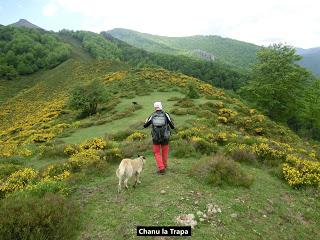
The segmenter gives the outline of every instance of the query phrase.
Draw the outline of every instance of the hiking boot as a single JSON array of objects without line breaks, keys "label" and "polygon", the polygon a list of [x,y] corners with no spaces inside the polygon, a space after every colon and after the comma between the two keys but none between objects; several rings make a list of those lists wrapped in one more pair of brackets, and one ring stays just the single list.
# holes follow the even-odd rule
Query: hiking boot
[{"label": "hiking boot", "polygon": [[165,169],[162,169],[158,171],[158,174],[163,175],[165,174]]}]

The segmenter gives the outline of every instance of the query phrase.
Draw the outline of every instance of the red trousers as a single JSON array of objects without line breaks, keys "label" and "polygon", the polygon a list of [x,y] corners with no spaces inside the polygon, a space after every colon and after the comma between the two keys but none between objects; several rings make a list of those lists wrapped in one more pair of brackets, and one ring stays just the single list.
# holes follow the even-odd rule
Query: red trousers
[{"label": "red trousers", "polygon": [[166,168],[167,166],[168,154],[169,146],[168,144],[164,145],[153,144],[153,151],[154,155],[157,165],[158,169],[161,170]]}]

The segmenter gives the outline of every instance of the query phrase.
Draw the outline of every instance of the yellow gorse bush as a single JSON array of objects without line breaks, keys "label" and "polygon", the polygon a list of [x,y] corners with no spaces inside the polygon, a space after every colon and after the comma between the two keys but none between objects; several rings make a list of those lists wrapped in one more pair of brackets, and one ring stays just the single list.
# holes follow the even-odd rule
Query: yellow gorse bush
[{"label": "yellow gorse bush", "polygon": [[[66,97],[62,95],[56,95],[56,97],[51,100],[47,99],[33,99],[29,101],[23,97],[25,92],[21,92],[14,98],[2,105],[2,109],[0,129],[0,141],[2,141],[0,152],[0,157],[8,157],[16,155],[23,156],[27,156],[32,154],[32,152],[26,148],[20,146],[20,144],[38,142],[46,142],[51,140],[69,126],[68,124],[55,122],[65,104]],[[26,92],[31,91],[36,91],[36,94],[43,96],[47,95],[46,90],[41,85],[37,85]],[[33,94],[30,92],[29,95]]]},{"label": "yellow gorse bush", "polygon": [[269,144],[265,143],[261,143],[259,144],[255,144],[252,146],[252,150],[259,158],[264,159],[279,159],[280,161],[285,158],[286,154],[283,150],[280,150],[272,148]]},{"label": "yellow gorse bush", "polygon": [[219,115],[227,118],[231,118],[237,115],[237,112],[236,112],[231,109],[225,108],[221,108],[223,109],[219,109]]},{"label": "yellow gorse bush", "polygon": [[216,136],[216,140],[219,142],[224,142],[228,141],[227,134],[226,132],[222,132],[218,133],[218,135]]},{"label": "yellow gorse bush", "polygon": [[6,194],[7,193],[14,192],[14,191],[23,189],[34,182],[37,178],[38,178],[39,174],[38,172],[31,168],[24,168],[13,173],[4,181],[6,182],[1,183],[0,187],[0,191]]},{"label": "yellow gorse bush", "polygon": [[227,117],[219,116],[218,119],[219,122],[226,124],[228,122],[228,118]]},{"label": "yellow gorse bush", "polygon": [[249,113],[252,114],[254,114],[258,111],[255,109],[249,109]]},{"label": "yellow gorse bush", "polygon": [[128,139],[126,140],[131,141],[140,141],[146,138],[147,137],[146,134],[143,133],[138,131],[136,131],[134,132],[126,138]]},{"label": "yellow gorse bush", "polygon": [[257,128],[254,129],[255,133],[256,133],[260,135],[263,133],[263,128],[261,127]]},{"label": "yellow gorse bush", "polygon": [[71,166],[71,168],[75,169],[80,170],[89,166],[103,159],[102,155],[101,157],[101,152],[107,148],[107,142],[102,138],[95,138],[87,140],[86,141],[80,144],[78,150],[75,150],[75,153],[72,154],[69,159],[68,162]]},{"label": "yellow gorse bush", "polygon": [[186,140],[190,139],[195,136],[202,136],[202,130],[200,128],[192,127],[194,128],[190,128],[185,130],[179,131],[177,135],[179,136],[177,137],[184,139],[188,139]]},{"label": "yellow gorse bush", "polygon": [[[279,163],[284,162],[282,165],[282,171],[284,178],[290,186],[299,187],[299,186],[316,185],[320,185],[320,162],[315,160],[314,155],[308,156],[306,151],[301,151],[301,149],[295,149],[287,143],[282,143],[274,141],[265,139],[267,138],[258,138],[263,142],[259,144],[253,144],[252,146],[245,144],[240,144],[232,143],[227,145],[227,151],[232,152],[236,150],[245,150],[253,153],[261,159],[275,159],[279,161]],[[306,157],[312,157],[311,160],[303,159],[295,154],[301,155],[301,152],[304,152]]]},{"label": "yellow gorse bush", "polygon": [[230,121],[232,121],[237,114],[237,112],[231,109],[225,108],[221,108],[218,110],[219,118],[218,116],[218,121],[225,124],[229,122]]},{"label": "yellow gorse bush", "polygon": [[214,106],[218,108],[223,108],[224,107],[224,103],[222,102],[216,102],[215,101]]},{"label": "yellow gorse bush", "polygon": [[79,150],[79,149],[78,145],[74,144],[68,144],[66,145],[65,145],[64,149],[64,153],[65,153],[70,156],[78,152]]},{"label": "yellow gorse bush", "polygon": [[69,162],[73,163],[71,164],[76,164],[80,166],[81,168],[81,165],[86,165],[86,164],[91,162],[98,161],[100,160],[100,156],[98,155],[98,151],[94,149],[85,149],[87,150],[82,150],[74,154],[69,158]]},{"label": "yellow gorse bush", "polygon": [[107,142],[102,138],[92,138],[94,139],[90,139],[86,141],[85,142],[80,144],[80,148],[83,149],[87,149],[104,150],[107,146]]},{"label": "yellow gorse bush", "polygon": [[30,151],[27,147],[26,147],[22,145],[19,146],[18,144],[14,143],[8,143],[0,142],[0,157],[20,156],[22,156],[26,157],[32,155],[31,149]]},{"label": "yellow gorse bush", "polygon": [[108,74],[106,77],[105,75],[104,82],[107,83],[112,81],[121,80],[127,76],[128,72],[126,71],[119,71],[114,73]]},{"label": "yellow gorse bush", "polygon": [[287,156],[286,161],[282,166],[282,170],[284,177],[287,181],[290,186],[299,187],[299,186],[310,185],[320,185],[320,162],[312,161],[304,159],[301,158],[291,154]]}]

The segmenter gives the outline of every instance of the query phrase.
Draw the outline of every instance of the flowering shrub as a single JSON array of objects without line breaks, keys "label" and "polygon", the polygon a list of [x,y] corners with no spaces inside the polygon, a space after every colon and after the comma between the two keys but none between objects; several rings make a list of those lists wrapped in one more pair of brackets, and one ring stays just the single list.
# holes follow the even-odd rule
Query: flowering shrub
[{"label": "flowering shrub", "polygon": [[249,112],[252,116],[254,114],[258,111],[255,109],[250,109]]},{"label": "flowering shrub", "polygon": [[261,135],[263,134],[263,128],[259,127],[261,128],[255,128],[254,130],[256,134]]},{"label": "flowering shrub", "polygon": [[56,164],[52,164],[46,167],[46,168],[41,174],[42,177],[45,178],[55,178],[56,176],[60,176],[62,174],[66,172],[69,172],[70,168],[70,166],[66,163],[58,163]]},{"label": "flowering shrub", "polygon": [[97,150],[93,149],[86,149],[88,150],[83,150],[74,154],[69,158],[68,163],[69,163],[72,170],[72,171],[76,172],[79,171],[84,168],[88,167],[93,164],[101,160],[100,155],[99,155]]},{"label": "flowering shrub", "polygon": [[260,114],[256,115],[252,115],[248,117],[249,116],[240,117],[236,119],[235,123],[238,127],[242,128],[252,134],[262,135],[265,133],[264,128],[264,127],[267,128],[267,127],[264,122],[265,122],[266,117],[264,115]]},{"label": "flowering shrub", "polygon": [[265,160],[274,160],[279,163],[286,158],[286,154],[284,151],[272,148],[269,144],[265,143],[261,143],[259,144],[254,144],[252,147],[253,152],[258,156],[258,158],[264,161]]},{"label": "flowering shrub", "polygon": [[128,142],[129,141],[140,141],[146,138],[147,137],[146,134],[143,133],[138,131],[133,132],[130,136],[127,137]]},{"label": "flowering shrub", "polygon": [[65,153],[70,156],[78,152],[80,148],[79,147],[78,145],[74,144],[68,144],[66,145],[65,145],[64,149],[64,153]]},{"label": "flowering shrub", "polygon": [[230,109],[226,108],[221,108],[223,109],[219,109],[219,115],[222,116],[226,117],[227,118],[231,118],[237,115],[238,114],[234,111]]},{"label": "flowering shrub", "polygon": [[215,101],[214,106],[218,108],[223,108],[224,107],[224,103],[219,101],[220,102],[216,102]]},{"label": "flowering shrub", "polygon": [[26,157],[32,155],[32,153],[27,147],[23,146],[18,146],[17,144],[13,143],[4,143],[0,141],[0,157],[4,157],[19,156],[24,156]]},{"label": "flowering shrub", "polygon": [[220,116],[218,118],[219,123],[220,122],[225,124],[229,121],[228,120],[226,117]]},{"label": "flowering shrub", "polygon": [[264,115],[260,114],[252,116],[252,120],[255,122],[261,122],[265,121],[266,117]]},{"label": "flowering shrub", "polygon": [[317,162],[303,159],[293,155],[288,155],[285,162],[282,166],[282,172],[285,179],[288,183],[291,186],[296,187],[312,185],[315,186],[319,186],[320,184],[320,162]]},{"label": "flowering shrub", "polygon": [[220,109],[219,109],[218,113],[219,115],[218,120],[223,123],[225,124],[230,121],[233,121],[234,118],[237,114],[238,113],[230,109],[226,108],[222,108]]},{"label": "flowering shrub", "polygon": [[196,151],[201,153],[204,154],[211,154],[215,152],[216,152],[217,148],[217,144],[216,143],[212,143],[208,141],[203,138],[194,136],[194,137],[191,138],[191,142],[193,145]]},{"label": "flowering shrub", "polygon": [[4,181],[6,182],[1,183],[0,187],[0,191],[1,195],[23,189],[24,188],[33,183],[38,177],[38,172],[31,168],[24,168],[13,173]]},{"label": "flowering shrub", "polygon": [[128,72],[126,71],[120,71],[113,73],[109,74],[105,77],[104,82],[106,83],[110,82],[124,79],[127,76]]},{"label": "flowering shrub", "polygon": [[184,139],[190,139],[195,136],[201,137],[200,136],[202,135],[201,130],[202,132],[202,129],[193,127],[194,128],[190,128],[185,130],[179,131],[177,135],[178,135],[179,138]]},{"label": "flowering shrub", "polygon": [[218,133],[218,135],[216,136],[216,140],[221,143],[228,141],[227,137],[227,133],[223,132],[222,132]]},{"label": "flowering shrub", "polygon": [[[1,125],[0,124],[1,139],[6,139],[6,143],[12,143],[14,139],[17,143],[40,142],[45,142],[50,140],[57,134],[67,127],[67,124],[56,124],[51,121],[58,117],[64,105],[65,97],[61,96],[56,96],[51,100],[45,100],[29,101],[23,97],[23,94],[3,105],[3,111]],[[42,94],[46,95],[45,90],[39,84],[30,89],[30,91],[34,91],[40,95]],[[24,93],[28,94],[32,95],[32,93]]]},{"label": "flowering shrub", "polygon": [[52,133],[37,133],[39,134],[34,134],[31,138],[32,141],[36,143],[39,143],[46,142],[54,138],[55,135]]},{"label": "flowering shrub", "polygon": [[83,149],[87,149],[104,150],[106,148],[107,144],[107,142],[102,138],[92,138],[94,139],[90,139],[81,144],[80,143],[80,148]]}]

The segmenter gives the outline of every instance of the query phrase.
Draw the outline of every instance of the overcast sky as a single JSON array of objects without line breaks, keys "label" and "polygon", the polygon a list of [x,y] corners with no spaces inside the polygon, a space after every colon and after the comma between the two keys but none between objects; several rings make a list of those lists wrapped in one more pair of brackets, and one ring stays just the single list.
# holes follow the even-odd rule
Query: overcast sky
[{"label": "overcast sky", "polygon": [[21,17],[45,29],[57,31],[62,29],[85,30],[97,32],[118,28],[126,28],[142,32],[160,35],[169,36],[212,35],[218,35],[261,45],[267,45],[282,42],[297,47],[307,48],[320,47],[320,1],[315,0],[208,0],[88,0],[0,0],[0,24],[6,25],[18,21]]}]

